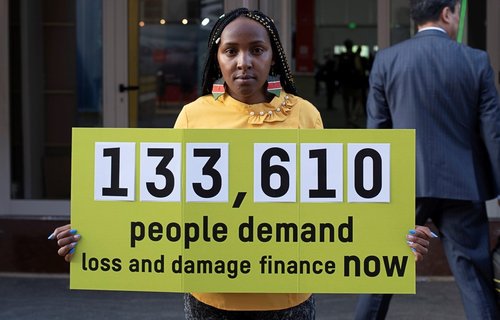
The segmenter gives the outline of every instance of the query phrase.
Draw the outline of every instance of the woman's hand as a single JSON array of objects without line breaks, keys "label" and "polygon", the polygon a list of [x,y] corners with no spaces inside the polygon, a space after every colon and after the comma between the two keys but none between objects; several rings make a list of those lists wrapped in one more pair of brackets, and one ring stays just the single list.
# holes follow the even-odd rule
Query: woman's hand
[{"label": "woman's hand", "polygon": [[63,226],[56,228],[52,234],[47,238],[50,240],[56,239],[59,247],[58,251],[57,251],[59,255],[64,257],[65,261],[69,262],[72,258],[79,240],[80,240],[81,236],[77,234],[77,230],[71,229],[71,225],[68,224]]},{"label": "woman's hand", "polygon": [[406,238],[407,238],[407,243],[410,248],[415,256],[415,261],[420,261],[424,259],[424,256],[428,253],[429,243],[430,245],[429,239],[439,237],[434,233],[427,227],[423,226],[416,225],[415,229],[409,231],[409,233]]}]

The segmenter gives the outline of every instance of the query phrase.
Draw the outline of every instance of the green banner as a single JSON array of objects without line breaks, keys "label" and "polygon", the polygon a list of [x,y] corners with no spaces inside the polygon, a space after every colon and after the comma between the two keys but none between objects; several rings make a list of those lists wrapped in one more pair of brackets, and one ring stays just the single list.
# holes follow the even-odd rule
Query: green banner
[{"label": "green banner", "polygon": [[404,236],[414,227],[415,139],[413,130],[212,130],[144,129],[91,129],[73,129],[71,224],[82,236],[71,264],[70,288],[80,289],[188,292],[224,292],[415,293],[415,262]]},{"label": "green banner", "polygon": [[466,21],[467,5],[467,0],[462,0],[461,3],[460,15],[460,19],[458,28],[457,37],[457,42],[459,43],[463,43],[464,29]]}]

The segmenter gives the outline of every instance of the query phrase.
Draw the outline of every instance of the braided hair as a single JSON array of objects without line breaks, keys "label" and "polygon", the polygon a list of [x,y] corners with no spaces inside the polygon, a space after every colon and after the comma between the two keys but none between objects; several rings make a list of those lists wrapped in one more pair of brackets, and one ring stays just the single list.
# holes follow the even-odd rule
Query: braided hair
[{"label": "braided hair", "polygon": [[256,10],[252,11],[246,8],[239,8],[221,16],[215,24],[209,36],[208,43],[208,50],[204,68],[202,84],[202,96],[211,93],[213,83],[221,77],[221,74],[217,58],[218,45],[220,40],[221,35],[226,26],[240,16],[246,17],[258,22],[266,29],[269,36],[275,62],[270,71],[280,78],[281,85],[287,93],[297,94],[296,87],[289,67],[286,58],[279,36],[278,31],[273,21],[267,16],[261,12]]}]

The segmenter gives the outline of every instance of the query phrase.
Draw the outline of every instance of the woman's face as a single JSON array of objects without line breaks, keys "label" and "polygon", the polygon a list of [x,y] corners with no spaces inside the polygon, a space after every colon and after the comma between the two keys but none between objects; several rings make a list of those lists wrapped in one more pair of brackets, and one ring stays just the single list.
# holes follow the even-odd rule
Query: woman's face
[{"label": "woman's face", "polygon": [[226,26],[221,35],[217,56],[218,61],[222,75],[226,83],[228,93],[234,98],[242,102],[249,104],[261,103],[267,101],[264,85],[267,80],[271,66],[274,62],[272,49],[269,37],[265,28],[257,22],[249,18],[243,17],[239,17]]}]

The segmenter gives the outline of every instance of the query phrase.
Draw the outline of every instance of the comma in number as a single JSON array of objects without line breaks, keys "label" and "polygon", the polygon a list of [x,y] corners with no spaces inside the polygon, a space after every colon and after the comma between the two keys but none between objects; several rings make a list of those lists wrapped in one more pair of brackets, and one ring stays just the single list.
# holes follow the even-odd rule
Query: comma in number
[{"label": "comma in number", "polygon": [[239,208],[241,205],[245,197],[247,192],[238,192],[238,193],[234,201],[232,208]]}]

